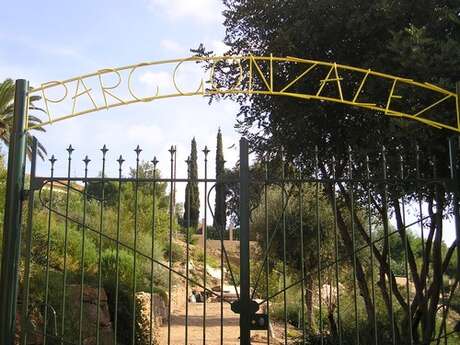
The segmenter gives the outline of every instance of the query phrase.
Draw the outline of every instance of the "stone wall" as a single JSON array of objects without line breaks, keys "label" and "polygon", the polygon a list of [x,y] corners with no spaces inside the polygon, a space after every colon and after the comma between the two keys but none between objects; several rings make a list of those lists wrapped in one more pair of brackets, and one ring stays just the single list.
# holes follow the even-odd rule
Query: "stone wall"
[{"label": "stone wall", "polygon": [[[138,292],[136,295],[136,307],[137,341],[137,345],[159,345],[160,330],[159,329],[163,323],[167,320],[167,316],[168,312],[166,302],[157,294],[152,294],[145,292]],[[153,308],[153,312],[151,312],[152,306]]]}]

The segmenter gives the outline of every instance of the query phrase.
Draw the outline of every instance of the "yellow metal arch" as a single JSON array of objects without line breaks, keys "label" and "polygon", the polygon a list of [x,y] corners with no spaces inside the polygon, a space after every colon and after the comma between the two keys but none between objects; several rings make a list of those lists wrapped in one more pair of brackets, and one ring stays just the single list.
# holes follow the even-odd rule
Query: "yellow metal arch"
[{"label": "yellow metal arch", "polygon": [[[46,82],[31,90],[31,94],[41,95],[41,107],[46,111],[48,118],[41,124],[28,129],[40,127],[85,114],[118,106],[167,98],[199,95],[204,96],[215,94],[254,94],[292,97],[301,99],[334,102],[374,110],[389,116],[411,119],[438,128],[443,128],[460,132],[460,115],[458,94],[428,83],[421,83],[409,79],[355,67],[326,62],[289,57],[265,57],[248,55],[250,56],[236,56],[192,57],[180,59],[147,62],[115,68],[109,68],[61,81]],[[170,83],[172,90],[166,92],[158,84],[149,95],[140,96],[134,87],[135,78],[142,69],[171,67],[166,76]],[[236,84],[230,88],[220,88],[214,80],[214,67],[218,64],[227,64],[237,70]],[[202,73],[192,91],[185,91],[178,84],[177,78],[185,64],[193,63]],[[276,85],[276,73],[292,64],[301,72],[286,85]],[[382,89],[387,90],[384,95],[373,96],[366,92],[366,86],[381,84]],[[417,104],[411,103],[399,94],[419,95],[410,99],[417,99]],[[197,62],[206,62],[212,67],[205,73]],[[436,114],[437,107],[441,105],[448,114]],[[354,80],[354,83],[344,83],[343,80]],[[161,79],[165,80],[165,73],[163,72]],[[353,89],[346,85],[354,85]],[[111,83],[106,82],[111,77]]]}]

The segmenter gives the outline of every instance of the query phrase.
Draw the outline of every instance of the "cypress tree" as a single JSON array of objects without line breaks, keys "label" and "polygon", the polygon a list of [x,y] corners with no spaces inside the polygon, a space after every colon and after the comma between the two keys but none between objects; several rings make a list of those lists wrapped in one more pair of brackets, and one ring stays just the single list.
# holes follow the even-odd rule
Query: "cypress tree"
[{"label": "cypress tree", "polygon": [[219,182],[224,176],[224,166],[225,162],[223,154],[222,134],[220,128],[219,129],[217,134],[216,153],[216,181],[217,179],[215,198],[215,213],[214,220],[213,224],[217,231],[224,231],[226,226],[226,198],[225,185]]},{"label": "cypress tree", "polygon": [[200,209],[199,191],[197,179],[198,178],[197,155],[196,141],[193,137],[191,144],[191,153],[189,157],[188,170],[188,177],[190,180],[186,186],[184,208],[184,227],[192,227],[196,229],[199,223],[199,207]]}]

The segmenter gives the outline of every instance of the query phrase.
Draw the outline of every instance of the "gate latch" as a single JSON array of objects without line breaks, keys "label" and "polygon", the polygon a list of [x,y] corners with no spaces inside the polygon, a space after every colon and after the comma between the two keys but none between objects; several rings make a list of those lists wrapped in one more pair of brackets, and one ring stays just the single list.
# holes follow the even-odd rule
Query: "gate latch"
[{"label": "gate latch", "polygon": [[267,314],[251,314],[250,329],[253,330],[268,330],[269,319]]},{"label": "gate latch", "polygon": [[[248,306],[250,314],[255,314],[259,309],[259,304],[255,301],[251,300]],[[240,300],[235,300],[235,301],[231,303],[231,309],[234,313],[239,314],[240,314],[241,308]]]}]

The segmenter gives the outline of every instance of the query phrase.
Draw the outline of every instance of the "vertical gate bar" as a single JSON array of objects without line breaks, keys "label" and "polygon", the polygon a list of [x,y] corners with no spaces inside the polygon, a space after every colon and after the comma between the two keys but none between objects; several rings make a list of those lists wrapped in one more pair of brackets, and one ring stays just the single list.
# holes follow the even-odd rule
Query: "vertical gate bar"
[{"label": "vertical gate bar", "polygon": [[114,329],[114,333],[113,344],[116,345],[117,343],[118,321],[118,310],[119,288],[119,265],[120,243],[120,222],[121,200],[121,192],[122,194],[121,185],[122,171],[122,167],[124,160],[121,154],[117,161],[119,165],[118,174],[118,186],[117,209],[117,215],[116,238],[116,256],[115,289],[115,296]]},{"label": "vertical gate bar", "polygon": [[269,302],[269,281],[270,265],[269,267],[270,262],[268,257],[269,247],[269,238],[268,215],[268,163],[267,158],[265,158],[264,167],[265,171],[264,192],[264,210],[265,234],[266,238],[265,245],[265,250],[267,257],[265,264],[266,270],[266,292],[265,297],[267,301],[266,307],[268,320],[269,322],[269,326],[267,330],[267,345],[270,345],[270,331],[271,327]]},{"label": "vertical gate bar", "polygon": [[[442,304],[440,308],[439,306],[437,310],[442,309],[442,321],[440,329],[439,328],[438,338],[435,345],[439,345],[441,341],[441,336],[444,330],[444,344],[447,345],[447,326],[446,322],[447,316],[446,300],[446,296],[445,292],[444,285],[443,273],[441,271],[440,276],[440,282],[439,282],[441,294],[440,301],[437,302]],[[437,178],[437,166],[435,163],[435,173],[434,178]],[[438,193],[444,193],[444,189]],[[438,189],[438,186],[436,185],[435,189]],[[436,252],[436,250],[434,247],[433,251]],[[432,333],[436,334],[436,330]],[[441,241],[442,239],[442,233],[441,235]],[[435,263],[432,265],[436,265]]]},{"label": "vertical gate bar", "polygon": [[[186,228],[187,235],[186,233],[187,238],[186,245],[186,298],[185,321],[185,345],[188,345],[188,325],[189,303],[188,297],[189,295],[189,264],[190,250],[189,252],[191,237],[193,234],[190,234],[190,208],[188,206],[186,216],[186,224],[187,230]],[[191,161],[189,156],[186,161],[188,170],[188,178],[190,177]],[[186,194],[187,200],[187,204],[190,205],[190,192]]]},{"label": "vertical gate bar", "polygon": [[206,271],[207,263],[207,165],[208,159],[207,161],[207,156],[209,151],[206,145],[203,151],[204,155],[204,212],[203,229],[204,263],[204,288],[203,311],[203,345],[207,344],[206,343],[206,321],[207,291],[207,269]]},{"label": "vertical gate bar", "polygon": [[[219,207],[222,211],[222,215],[223,219],[216,225],[220,227],[220,266],[221,270],[220,303],[220,344],[223,345],[224,333],[224,329],[223,318],[224,314],[223,305],[224,278],[224,221],[226,216],[224,210],[224,203],[225,193],[224,186],[222,182],[222,177],[220,173],[215,177],[219,180],[216,182],[220,185],[219,187],[222,192],[222,197],[217,200],[216,205],[216,207]],[[220,206],[217,206],[219,202]],[[216,156],[217,158],[217,151]],[[218,171],[220,172],[220,169]]]},{"label": "vertical gate bar", "polygon": [[[424,219],[423,212],[422,203],[423,199],[421,185],[420,161],[420,149],[418,145],[416,145],[416,183],[418,203],[418,207],[420,223],[421,240],[422,258],[425,254],[425,239],[424,228],[423,217]],[[428,284],[424,284],[422,291],[425,296],[427,292],[426,289]],[[454,211],[455,209],[455,202],[454,204]]]},{"label": "vertical gate bar", "polygon": [[96,345],[99,345],[100,341],[100,305],[102,285],[102,245],[103,235],[102,237],[103,229],[103,219],[105,196],[105,172],[106,158],[106,154],[108,150],[105,144],[101,150],[102,154],[102,163],[101,186],[102,186],[101,195],[99,221],[99,230],[98,253],[98,277],[97,300],[96,331]]},{"label": "vertical gate bar", "polygon": [[[456,206],[457,208],[455,215],[456,232],[457,250],[457,279],[460,279],[460,212],[458,208],[459,206],[459,194],[460,192],[457,188],[456,191],[455,196],[457,200]],[[451,167],[455,167],[454,171],[456,172],[455,177],[452,177],[458,185],[459,181],[459,166],[458,153],[459,139],[457,136],[457,143],[456,145],[453,143],[455,150],[456,155],[451,158],[453,158],[452,162]],[[456,89],[457,99],[456,106],[457,114],[460,114],[460,81],[457,81],[456,85]]]},{"label": "vertical gate bar", "polygon": [[[454,216],[456,236],[457,246],[457,279],[460,279],[460,203],[460,192],[459,188],[460,184],[459,177],[459,163],[458,159],[459,137],[449,137],[450,173],[452,181],[453,179],[454,191],[453,195],[454,205]],[[457,92],[460,98],[460,83],[457,83]]]},{"label": "vertical gate bar", "polygon": [[150,280],[150,311],[149,334],[149,345],[154,344],[153,333],[153,328],[155,320],[154,307],[154,281],[154,269],[155,247],[155,232],[156,210],[155,212],[156,204],[156,189],[157,167],[158,161],[155,155],[151,162],[153,165],[153,174],[152,197],[152,214],[151,245]]},{"label": "vertical gate bar", "polygon": [[140,161],[139,156],[142,151],[138,145],[135,150],[136,156],[135,186],[134,199],[134,226],[133,260],[133,278],[132,299],[133,303],[132,308],[132,345],[136,345],[136,306],[137,272],[137,249],[138,215],[138,200],[139,178],[139,163]]},{"label": "vertical gate bar", "polygon": [[3,228],[3,239],[2,262],[0,284],[0,341],[6,345],[12,345],[14,340],[15,330],[19,264],[20,252],[22,204],[22,198],[23,194],[26,152],[26,144],[27,136],[25,129],[27,125],[26,120],[29,101],[28,96],[28,91],[29,85],[27,80],[20,79],[16,81],[14,101],[14,121],[10,139],[7,175],[4,219]]},{"label": "vertical gate bar", "polygon": [[401,211],[402,213],[402,223],[404,255],[405,273],[406,285],[407,317],[409,321],[409,336],[410,344],[413,345],[412,324],[412,316],[410,298],[409,272],[408,259],[408,242],[406,225],[405,204],[404,198],[405,192],[404,181],[405,177],[404,170],[404,159],[402,154],[400,154],[400,176],[402,183]]},{"label": "vertical gate bar", "polygon": [[372,225],[372,217],[371,186],[370,177],[371,179],[370,170],[370,160],[368,155],[366,155],[366,173],[367,201],[367,218],[369,238],[370,265],[371,285],[371,289],[373,308],[373,325],[374,345],[378,345],[377,322],[376,308],[375,289],[374,266],[373,236]]},{"label": "vertical gate bar", "polygon": [[67,258],[68,236],[68,224],[69,202],[70,187],[71,161],[71,155],[74,150],[70,144],[67,150],[68,154],[67,175],[66,199],[65,206],[64,234],[63,262],[63,272],[62,289],[63,293],[61,307],[61,345],[64,341],[65,323],[66,299],[66,292],[67,270]]},{"label": "vertical gate bar", "polygon": [[[301,319],[302,325],[302,339],[304,345],[306,341],[305,316],[305,270],[304,247],[304,238],[303,234],[304,230],[303,217],[303,183],[301,182],[302,176],[299,172],[299,203],[300,225],[300,243],[301,249],[300,247],[301,253],[301,277],[302,281],[301,286],[301,309],[302,315]],[[312,328],[310,323],[309,328],[312,329]],[[308,277],[311,279],[311,276]]]},{"label": "vertical gate bar", "polygon": [[82,337],[83,325],[83,313],[84,281],[84,277],[85,267],[84,262],[85,252],[86,230],[86,223],[87,201],[88,201],[87,194],[87,188],[88,166],[90,159],[86,155],[83,161],[85,165],[84,174],[84,183],[83,204],[82,227],[82,235],[81,254],[80,263],[81,267],[80,286],[80,308],[79,313],[80,311],[79,320],[79,340],[78,344],[82,345],[83,341]]},{"label": "vertical gate bar", "polygon": [[386,149],[384,145],[382,148],[382,160],[383,184],[384,189],[383,192],[383,214],[384,219],[382,220],[384,225],[384,249],[386,246],[387,255],[388,259],[387,260],[387,274],[389,286],[390,312],[391,333],[392,337],[392,344],[395,345],[396,343],[396,338],[394,317],[393,298],[393,290],[391,256],[391,247],[389,239],[389,235],[388,206],[388,189],[387,170]]},{"label": "vertical gate bar", "polygon": [[249,159],[248,142],[245,138],[241,138],[240,141],[240,198],[240,304],[241,308],[240,315],[240,345],[250,345],[250,312],[249,308],[250,298],[250,283],[249,256],[250,254],[249,241]]},{"label": "vertical gate bar", "polygon": [[335,156],[332,156],[332,192],[334,228],[334,240],[335,262],[335,282],[336,288],[337,310],[337,328],[339,344],[340,345],[342,344],[341,317],[340,319],[340,294],[339,271],[339,249],[338,226],[338,216],[337,207],[336,184],[336,161]]},{"label": "vertical gate bar", "polygon": [[283,301],[284,323],[284,344],[287,345],[288,340],[287,337],[287,293],[286,268],[287,258],[286,254],[287,250],[286,244],[287,240],[286,235],[286,212],[287,205],[284,204],[290,202],[285,200],[285,164],[284,153],[285,152],[281,151],[282,171],[282,183],[281,181],[282,189],[281,191],[282,195],[282,205],[283,209],[282,213],[283,249]]},{"label": "vertical gate bar", "polygon": [[26,245],[24,257],[24,292],[22,304],[21,319],[22,323],[21,328],[21,336],[20,345],[26,345],[28,332],[27,326],[29,299],[30,277],[30,264],[32,240],[32,223],[34,207],[35,190],[34,192],[33,185],[36,174],[37,150],[38,142],[35,136],[32,140],[31,165],[30,170],[30,177],[28,199],[28,205],[27,209],[28,213],[27,218],[27,225],[25,241]]},{"label": "vertical gate bar", "polygon": [[[416,185],[417,191],[418,207],[418,211],[420,223],[421,242],[422,258],[425,254],[425,229],[424,225],[423,200],[421,184],[422,185],[421,179],[422,180],[421,174],[420,163],[420,149],[419,145],[416,145]],[[427,285],[429,284],[424,284],[422,291],[425,296],[427,292]],[[422,325],[419,326],[420,330],[422,330]],[[455,211],[455,201],[454,203],[454,213]]]},{"label": "vertical gate bar", "polygon": [[[439,274],[440,282],[439,281],[440,287],[439,289],[441,297],[438,300],[435,312],[437,314],[440,309],[443,308],[443,320],[442,318],[443,323],[440,328],[438,338],[436,344],[439,345],[441,338],[440,339],[443,329],[445,333],[445,323],[444,325],[445,317],[445,306],[443,302],[439,308],[440,301],[445,301],[444,286],[442,277],[443,273],[436,268],[435,260],[433,260],[433,279],[437,279],[437,275]],[[432,160],[433,158],[433,178],[436,179],[438,178],[438,167],[437,156],[433,154]],[[438,184],[435,184],[434,186],[436,198],[436,207],[439,208],[438,202],[441,198],[440,195],[444,192],[440,189]],[[436,231],[435,237],[439,236],[439,239],[442,240],[442,228]],[[436,248],[433,248],[433,256],[435,256]],[[436,330],[434,329],[433,333],[436,334]],[[447,341],[447,336],[443,338]],[[442,210],[440,213],[442,214]]]},{"label": "vertical gate bar", "polygon": [[173,222],[173,204],[174,182],[174,159],[175,151],[174,146],[171,146],[169,150],[170,154],[170,180],[169,214],[169,247],[168,266],[169,266],[168,275],[168,333],[167,340],[169,345],[171,337],[171,314],[172,308],[171,304],[172,300],[172,254]]},{"label": "vertical gate bar", "polygon": [[352,258],[353,268],[353,287],[354,301],[355,335],[355,344],[359,345],[360,342],[359,333],[358,308],[357,303],[358,303],[357,296],[357,276],[356,278],[357,270],[356,245],[355,222],[355,213],[354,206],[355,208],[354,195],[353,170],[353,156],[351,147],[348,147],[348,177],[350,181],[349,194],[350,201],[351,207],[351,219],[352,241],[352,248],[353,254]]},{"label": "vertical gate bar", "polygon": [[[51,180],[50,187],[49,192],[49,207],[48,212],[47,235],[46,263],[45,276],[45,298],[44,309],[45,307],[44,314],[44,331],[43,329],[44,337],[44,345],[46,345],[47,341],[48,316],[49,302],[48,304],[49,292],[49,283],[50,263],[51,229],[52,209],[53,195],[53,187],[54,185],[53,180]],[[54,177],[54,165],[56,161],[54,155],[50,158],[51,166],[51,179]]]},{"label": "vertical gate bar", "polygon": [[323,345],[324,341],[323,334],[322,307],[322,294],[321,271],[322,267],[321,258],[321,237],[320,218],[319,195],[319,157],[318,148],[319,147],[315,146],[315,155],[314,159],[315,163],[314,169],[315,185],[315,198],[316,210],[315,210],[317,237],[316,239],[317,243],[317,271],[318,287],[319,315],[319,321],[320,341],[320,345]]}]

